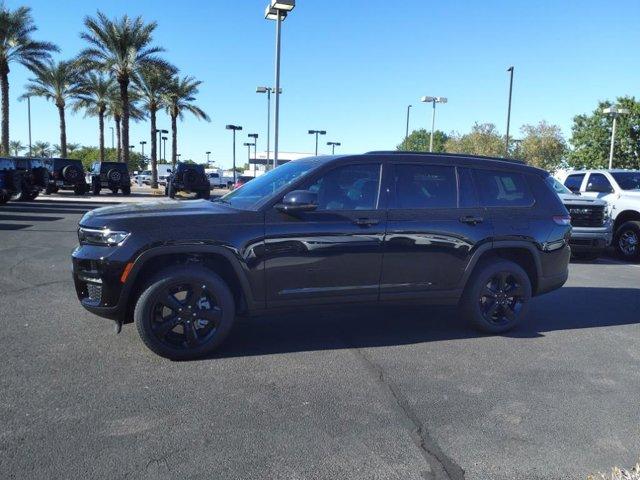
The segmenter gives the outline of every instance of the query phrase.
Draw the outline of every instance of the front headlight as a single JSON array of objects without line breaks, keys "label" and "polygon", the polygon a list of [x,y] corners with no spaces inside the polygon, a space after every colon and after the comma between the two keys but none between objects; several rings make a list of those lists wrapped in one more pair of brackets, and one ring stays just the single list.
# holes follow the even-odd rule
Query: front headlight
[{"label": "front headlight", "polygon": [[130,234],[129,232],[119,231],[114,231],[107,229],[93,229],[82,227],[78,227],[78,237],[80,244],[104,246],[117,246],[122,244],[127,239]]}]

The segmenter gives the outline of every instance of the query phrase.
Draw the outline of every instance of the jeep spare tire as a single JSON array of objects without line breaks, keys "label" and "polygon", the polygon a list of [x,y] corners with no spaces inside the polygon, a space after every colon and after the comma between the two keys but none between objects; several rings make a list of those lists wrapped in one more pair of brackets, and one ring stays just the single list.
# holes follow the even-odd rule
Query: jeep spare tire
[{"label": "jeep spare tire", "polygon": [[118,183],[122,180],[122,176],[121,172],[116,169],[112,169],[107,172],[107,179],[111,182]]},{"label": "jeep spare tire", "polygon": [[185,189],[191,189],[197,184],[199,176],[197,171],[190,168],[186,168],[183,174],[183,181]]},{"label": "jeep spare tire", "polygon": [[62,173],[63,179],[70,183],[75,183],[79,181],[82,175],[81,170],[75,165],[68,165],[63,168]]}]

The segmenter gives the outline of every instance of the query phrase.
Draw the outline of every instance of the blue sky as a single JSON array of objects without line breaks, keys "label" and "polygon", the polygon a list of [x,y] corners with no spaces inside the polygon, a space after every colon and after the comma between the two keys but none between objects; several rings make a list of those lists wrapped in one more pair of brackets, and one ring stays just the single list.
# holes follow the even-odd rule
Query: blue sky
[{"label": "blue sky", "polygon": [[[623,95],[640,96],[640,1],[532,1],[327,0],[298,0],[295,11],[283,24],[281,123],[280,150],[312,152],[314,142],[307,129],[327,129],[321,151],[328,152],[325,141],[341,141],[343,153],[394,148],[404,136],[406,106],[412,103],[411,128],[425,127],[430,121],[428,107],[418,101],[421,95],[447,96],[450,103],[438,107],[436,127],[446,131],[466,132],[475,121],[495,123],[501,131],[505,130],[509,65],[515,65],[512,119],[512,133],[522,125],[543,120],[558,124],[568,136],[573,115],[593,110],[597,101]],[[141,15],[148,21],[157,21],[156,43],[166,48],[165,57],[186,73],[204,81],[198,102],[212,117],[211,124],[188,117],[179,125],[179,153],[200,162],[208,149],[219,163],[228,167],[231,157],[231,134],[223,128],[228,122],[243,125],[238,144],[246,141],[246,133],[256,132],[260,134],[258,150],[266,148],[266,96],[255,94],[255,86],[273,84],[275,24],[262,18],[267,0],[97,1],[6,0],[7,6],[29,5],[39,29],[34,37],[55,42],[63,49],[58,58],[72,57],[84,47],[79,37],[83,18],[101,9],[110,16]],[[27,143],[26,103],[16,101],[30,73],[16,64],[10,73],[11,137]],[[58,143],[58,120],[54,106],[41,99],[32,100],[33,139]],[[68,142],[97,145],[97,120],[68,113]],[[131,124],[131,141],[139,147],[139,140],[149,140],[148,123]],[[162,113],[158,125],[169,129],[169,119]]]}]

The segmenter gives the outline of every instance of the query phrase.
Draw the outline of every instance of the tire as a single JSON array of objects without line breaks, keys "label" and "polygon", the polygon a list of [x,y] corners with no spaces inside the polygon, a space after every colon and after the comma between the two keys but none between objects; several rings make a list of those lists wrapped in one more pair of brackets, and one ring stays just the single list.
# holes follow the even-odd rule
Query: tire
[{"label": "tire", "polygon": [[[212,352],[221,345],[232,328],[235,318],[235,305],[232,293],[226,283],[218,275],[203,266],[175,266],[164,269],[153,278],[137,300],[134,312],[134,319],[139,335],[147,347],[158,355],[174,360],[187,360],[201,357]],[[174,292],[181,289],[188,293],[182,299]],[[208,318],[196,316],[198,312],[206,313]],[[191,332],[188,340],[185,332]],[[203,294],[196,294],[199,289]]]},{"label": "tire", "polygon": [[88,190],[86,185],[84,184],[79,184],[74,187],[74,194],[80,196],[84,195]]},{"label": "tire", "polygon": [[82,170],[75,165],[66,165],[62,170],[62,175],[63,179],[70,183],[76,183],[82,176]]},{"label": "tire", "polygon": [[95,183],[92,185],[91,191],[92,195],[97,196],[100,194],[101,188],[99,184]]},{"label": "tire", "polygon": [[174,199],[175,197],[175,189],[173,185],[173,183],[169,183],[167,189],[167,193],[170,198]]},{"label": "tire", "polygon": [[640,261],[640,221],[628,221],[620,226],[615,233],[614,242],[615,247],[618,254],[622,259],[635,262]]},{"label": "tire", "polygon": [[49,184],[45,187],[44,193],[45,195],[49,195],[53,193],[56,193],[57,189],[53,185]]},{"label": "tire", "polygon": [[[477,266],[466,285],[460,304],[461,311],[473,327],[483,332],[493,334],[501,333],[511,330],[526,317],[531,297],[531,282],[526,272],[516,263],[500,259],[484,260]],[[501,288],[501,279],[507,287],[511,286],[511,288]],[[510,298],[509,293],[518,293]]]},{"label": "tire", "polygon": [[123,186],[122,189],[122,194],[125,196],[129,196],[131,193],[131,187],[129,186]]},{"label": "tire", "polygon": [[106,176],[107,180],[111,183],[119,184],[121,182],[122,178],[122,174],[119,170],[115,169],[111,169],[107,172]]},{"label": "tire", "polygon": [[582,252],[572,252],[572,258],[578,261],[593,261],[597,259],[601,256],[602,251],[586,251]]},{"label": "tire", "polygon": [[114,187],[116,188],[110,188],[111,191],[113,195],[116,195],[117,194],[119,190],[118,187]]}]

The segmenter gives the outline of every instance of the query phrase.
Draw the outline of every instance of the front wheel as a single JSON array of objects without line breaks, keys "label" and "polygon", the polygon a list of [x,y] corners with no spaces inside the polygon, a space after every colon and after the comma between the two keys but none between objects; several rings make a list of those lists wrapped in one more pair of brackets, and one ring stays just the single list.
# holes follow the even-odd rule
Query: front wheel
[{"label": "front wheel", "polygon": [[95,183],[93,183],[91,191],[93,196],[97,196],[100,194],[101,188],[99,184]]},{"label": "front wheel", "polygon": [[122,189],[122,194],[125,196],[129,196],[131,193],[131,187],[129,186],[123,186]]},{"label": "front wheel", "polygon": [[79,184],[74,187],[74,194],[80,196],[84,195],[87,191],[87,189],[85,185],[83,184]]},{"label": "front wheel", "polygon": [[475,328],[484,332],[493,334],[505,332],[515,327],[526,316],[531,296],[531,282],[526,272],[517,264],[510,261],[497,259],[492,261],[487,261],[478,266],[467,283],[460,305],[462,312]]},{"label": "front wheel", "polygon": [[230,331],[235,319],[235,305],[232,293],[226,283],[218,275],[204,267],[198,266],[174,266],[161,271],[149,284],[137,301],[134,312],[134,319],[139,335],[147,347],[160,356],[175,360],[186,360],[201,357],[210,353],[220,346]]},{"label": "front wheel", "polygon": [[640,261],[640,221],[627,221],[616,232],[614,242],[618,255],[625,260],[632,261]]}]

